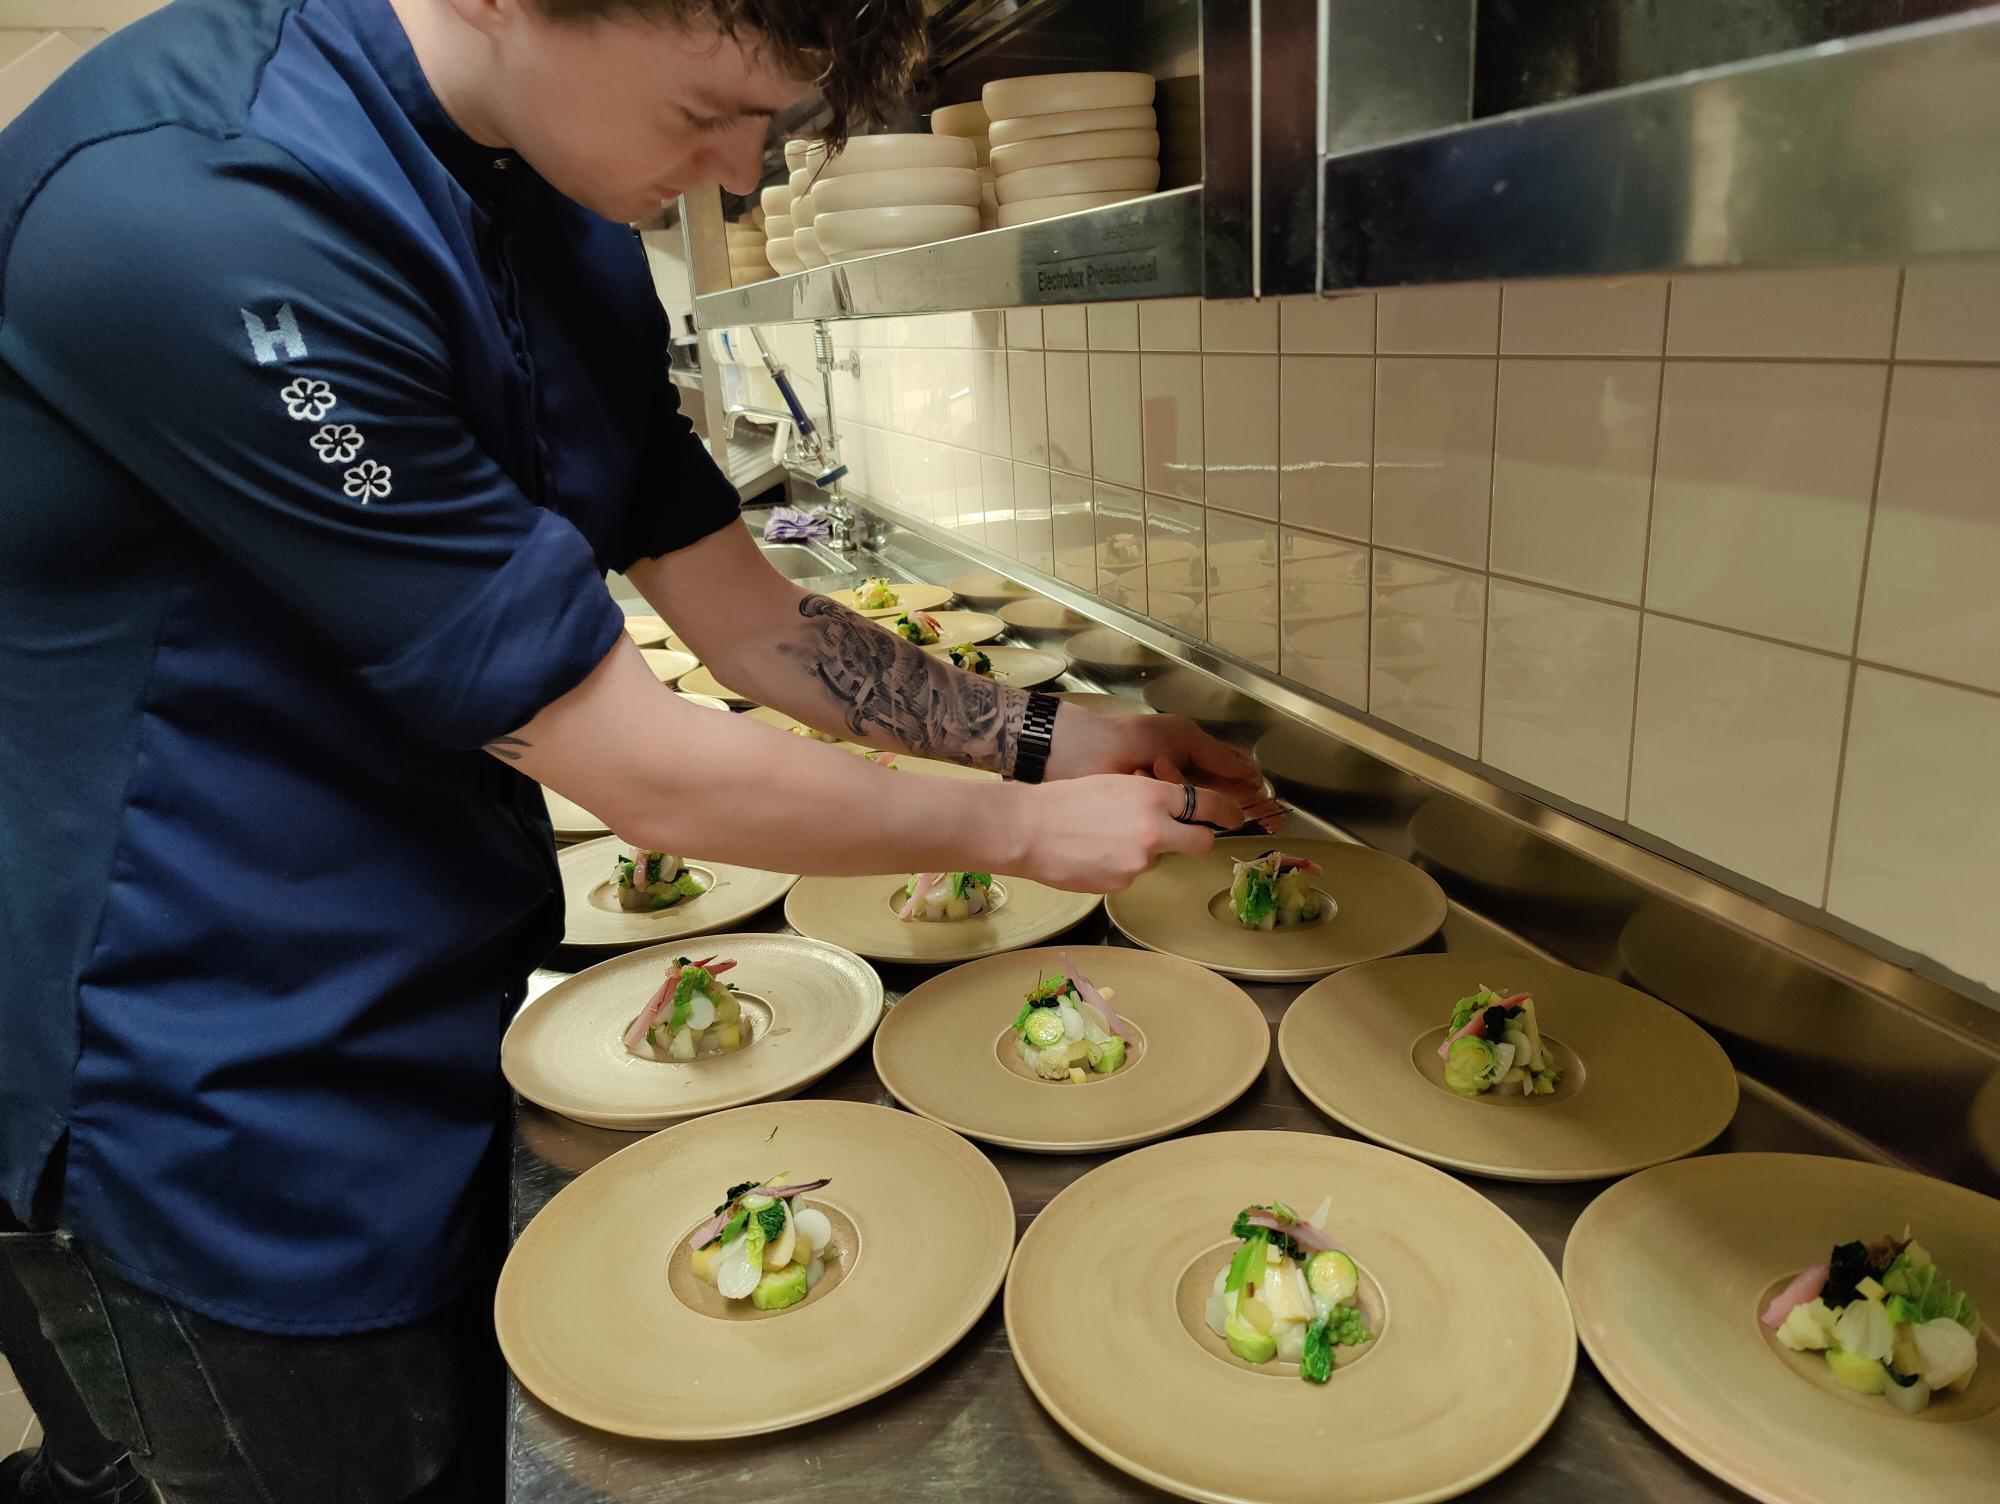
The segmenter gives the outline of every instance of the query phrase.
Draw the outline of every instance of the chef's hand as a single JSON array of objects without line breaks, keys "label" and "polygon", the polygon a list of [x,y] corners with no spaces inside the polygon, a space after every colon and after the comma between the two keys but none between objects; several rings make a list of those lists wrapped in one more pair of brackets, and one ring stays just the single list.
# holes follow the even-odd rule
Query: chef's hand
[{"label": "chef's hand", "polygon": [[1241,820],[1225,823],[1225,829],[1252,820],[1275,832],[1283,822],[1279,806],[1270,796],[1254,760],[1214,738],[1186,718],[1169,715],[1111,716],[1066,702],[1057,714],[1046,775],[1049,780],[1078,778],[1101,773],[1135,773],[1173,784],[1189,783],[1219,793],[1241,808]]},{"label": "chef's hand", "polygon": [[[1186,795],[1179,783],[1124,775],[1093,774],[1035,786],[1000,785],[1015,804],[1007,823],[1009,838],[1015,844],[1003,869],[1067,891],[1109,893],[1121,891],[1169,852],[1199,855],[1212,847],[1215,835],[1205,825],[1180,822]],[[1243,810],[1233,799],[1212,789],[1198,790],[1194,818],[1227,829],[1243,823]]]}]

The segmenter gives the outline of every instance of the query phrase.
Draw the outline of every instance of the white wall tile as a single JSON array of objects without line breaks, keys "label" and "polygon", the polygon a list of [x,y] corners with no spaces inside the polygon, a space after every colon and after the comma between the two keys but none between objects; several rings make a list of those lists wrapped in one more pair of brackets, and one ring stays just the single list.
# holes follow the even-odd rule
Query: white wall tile
[{"label": "white wall tile", "polygon": [[1711,861],[1808,903],[1820,902],[1827,866],[1849,667],[1847,661],[1707,627],[1650,615],[1644,624],[1628,817],[1634,824]]},{"label": "white wall tile", "polygon": [[1139,304],[1139,348],[1151,351],[1198,351],[1201,347],[1201,300],[1194,298],[1147,300]]},{"label": "white wall tile", "polygon": [[1379,359],[1377,373],[1372,540],[1377,544],[1482,568],[1487,563],[1496,371],[1495,360]]},{"label": "white wall tile", "polygon": [[971,313],[973,344],[976,349],[997,350],[1006,348],[1005,312],[1001,310],[979,310]]},{"label": "white wall tile", "polygon": [[2000,362],[2000,258],[1912,265],[1905,270],[1896,354],[1899,360],[1931,360]]},{"label": "white wall tile", "polygon": [[1366,709],[1368,677],[1369,563],[1367,547],[1284,528],[1280,536],[1280,582],[1281,670],[1284,675],[1358,709]]},{"label": "white wall tile", "polygon": [[1376,301],[1373,294],[1347,295],[1331,298],[1303,295],[1280,298],[1280,348],[1284,353],[1347,354],[1369,354],[1375,352]]},{"label": "white wall tile", "polygon": [[2000,367],[1898,367],[1894,373],[1865,593],[1860,650],[1866,658],[2000,691]]},{"label": "white wall tile", "polygon": [[942,426],[938,437],[958,447],[976,448],[979,442],[974,369],[979,356],[971,349],[953,349],[937,353],[935,357],[943,376],[941,399]]},{"label": "white wall tile", "polygon": [[1638,611],[1496,580],[1490,586],[1481,756],[1490,764],[1578,804],[1622,819],[1626,805],[1638,648]]},{"label": "white wall tile", "polygon": [[987,458],[974,451],[961,449],[951,453],[952,472],[949,499],[939,497],[940,522],[946,509],[955,514],[958,528],[979,540],[984,540],[983,515],[983,468]]},{"label": "white wall tile", "polygon": [[1887,367],[1780,363],[1734,364],[1668,361],[1664,387],[1646,599],[1648,607],[1837,652],[1849,651],[1853,641]]},{"label": "white wall tile", "polygon": [[1091,483],[1081,478],[1055,472],[1050,481],[1055,576],[1067,583],[1090,591],[1096,589],[1095,530]]},{"label": "white wall tile", "polygon": [[1205,523],[1201,506],[1150,494],[1145,499],[1148,600],[1148,615],[1198,640],[1207,634],[1206,597]]},{"label": "white wall tile", "polygon": [[1087,321],[1087,305],[1052,305],[1042,309],[1043,342],[1048,350],[1083,350],[1088,348]]},{"label": "white wall tile", "polygon": [[1503,293],[1500,344],[1501,354],[1630,356],[1659,355],[1663,345],[1668,284],[1662,277],[1609,280],[1549,280],[1506,284]]},{"label": "white wall tile", "polygon": [[1052,480],[1050,472],[1039,467],[1017,463],[1014,467],[1012,497],[1015,521],[1016,556],[1025,566],[1053,573]]},{"label": "white wall tile", "polygon": [[1207,300],[1202,303],[1201,347],[1205,351],[1244,353],[1277,353],[1279,307],[1275,300]]},{"label": "white wall tile", "polygon": [[987,546],[1011,557],[1018,557],[1014,517],[1013,464],[993,456],[984,456],[981,463],[982,499],[985,541]]},{"label": "white wall tile", "polygon": [[1040,349],[1043,344],[1042,310],[1036,307],[1010,309],[1006,311],[1006,341],[1009,350]]},{"label": "white wall tile", "polygon": [[1094,475],[1120,485],[1136,488],[1144,484],[1139,355],[1094,351],[1089,355],[1091,464]]},{"label": "white wall tile", "polygon": [[1147,609],[1146,520],[1143,497],[1138,492],[1100,482],[1094,485],[1093,504],[1096,522],[1096,593],[1115,604],[1143,614]]},{"label": "white wall tile", "polygon": [[1203,495],[1202,359],[1198,355],[1149,353],[1140,356],[1140,366],[1145,489],[1149,492],[1198,501]]},{"label": "white wall tile", "polygon": [[[1000,457],[1010,457],[1012,444],[1007,359],[1005,351],[987,350],[974,352],[974,399],[978,448],[984,453]],[[871,373],[864,365],[864,381]]]},{"label": "white wall tile", "polygon": [[1278,534],[1275,523],[1222,511],[1211,505],[1205,509],[1206,541],[1209,582],[1207,637],[1214,646],[1276,673],[1279,663]]},{"label": "white wall tile", "polygon": [[1828,901],[1831,912],[1920,952],[1975,980],[2000,989],[2000,925],[1995,922],[1993,896],[2000,891],[2000,798],[1995,797],[1996,769],[2000,769],[2000,698],[1864,667],[1856,679]]},{"label": "white wall tile", "polygon": [[1485,617],[1485,576],[1377,550],[1373,554],[1372,613],[1369,710],[1383,719],[1470,758],[1479,752],[1482,649]]},{"label": "white wall tile", "polygon": [[1135,351],[1139,348],[1139,326],[1138,303],[1129,301],[1087,305],[1088,348],[1095,350]]},{"label": "white wall tile", "polygon": [[1279,514],[1284,523],[1362,540],[1369,537],[1373,469],[1375,361],[1366,357],[1287,355],[1280,359],[1279,470]]},{"label": "white wall tile", "polygon": [[1468,285],[1401,289],[1377,293],[1377,350],[1384,354],[1494,354],[1498,344],[1500,289],[1497,285]]},{"label": "white wall tile", "polygon": [[1044,357],[1047,395],[1048,459],[1051,467],[1079,474],[1091,474],[1092,423],[1089,355],[1079,352],[1050,350]]},{"label": "white wall tile", "polygon": [[1846,267],[1710,273],[1673,278],[1666,349],[1671,356],[1753,356],[1791,358],[1887,358],[1893,337],[1898,270],[1893,267]]},{"label": "white wall tile", "polygon": [[1278,357],[1274,355],[1211,355],[1203,357],[1203,424],[1204,502],[1274,521],[1278,514],[1278,442],[1279,436]]},{"label": "white wall tile", "polygon": [[1498,572],[1637,604],[1642,596],[1661,370],[1657,361],[1504,359],[1500,362],[1495,437],[1491,567]]},{"label": "white wall tile", "polygon": [[1020,350],[1011,346],[1007,356],[1008,386],[1013,458],[1045,466],[1048,459],[1048,426],[1044,356],[1039,350]]}]

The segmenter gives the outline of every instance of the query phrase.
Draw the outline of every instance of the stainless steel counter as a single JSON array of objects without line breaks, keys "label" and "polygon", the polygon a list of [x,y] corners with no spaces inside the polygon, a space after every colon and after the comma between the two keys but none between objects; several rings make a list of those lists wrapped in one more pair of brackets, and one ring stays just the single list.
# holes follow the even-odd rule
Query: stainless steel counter
[{"label": "stainless steel counter", "polygon": [[[514,1386],[510,1396],[509,1500],[522,1504],[689,1500],[715,1487],[740,1497],[779,1499],[808,1490],[828,1500],[1127,1500],[1165,1497],[1101,1462],[1067,1436],[1032,1398],[1010,1358],[997,1300],[971,1334],[924,1375],[866,1405],[801,1430],[731,1444],[673,1445],[629,1441],[574,1424]],[[1722,1500],[1742,1497],[1688,1463],[1633,1417],[1581,1355],[1573,1393],[1550,1433],[1521,1463],[1469,1497],[1485,1500]],[[569,1180],[636,1137],[582,1126],[523,1103],[517,1111],[513,1152],[513,1217],[516,1232]],[[1875,1157],[1864,1141],[1745,1078],[1741,1107],[1716,1150],[1779,1150]],[[1246,986],[1274,1030],[1274,1048],[1263,1078],[1235,1104],[1192,1131],[1271,1129],[1347,1135],[1309,1105],[1285,1075],[1275,1048],[1275,1029],[1299,984]],[[1462,1177],[1514,1217],[1558,1267],[1570,1226],[1603,1185],[1528,1185]],[[1044,1156],[986,1149],[1012,1190],[1021,1230],[1063,1186],[1112,1155]],[[1450,914],[1433,950],[1504,949],[1551,955],[1493,920],[1479,893],[1442,864],[1430,863],[1453,899]],[[1294,831],[1307,834],[1369,834],[1366,822],[1345,817],[1356,808],[1280,779],[1280,789],[1295,806]],[[893,1105],[865,1051],[812,1088],[808,1095]],[[1585,891],[1575,901],[1582,948],[1615,955],[1619,924]],[[853,573],[950,575],[893,546],[885,555],[856,556]],[[931,972],[891,966],[883,971],[892,1003]],[[1077,942],[1122,944],[1100,912],[1072,936]],[[1138,693],[1136,682],[1104,683],[1072,673],[1062,686]],[[588,959],[560,956],[536,981],[542,987]],[[1269,724],[1253,720],[1220,731],[1245,744]],[[754,927],[784,929],[775,910]]]}]

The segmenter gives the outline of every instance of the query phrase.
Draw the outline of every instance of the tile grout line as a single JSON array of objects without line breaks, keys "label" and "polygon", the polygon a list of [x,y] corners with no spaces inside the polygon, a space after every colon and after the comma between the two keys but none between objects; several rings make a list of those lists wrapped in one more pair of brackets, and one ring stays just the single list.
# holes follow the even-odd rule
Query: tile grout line
[{"label": "tile grout line", "polygon": [[[1860,647],[1874,532],[1878,514],[1895,374],[1893,362],[1885,375],[1876,454],[1849,654],[1848,675],[1819,908],[1830,911],[1831,889],[1855,699],[1858,687]],[[1892,356],[1900,340],[1900,319],[1907,275],[1907,267],[1899,268],[1892,317]]]},{"label": "tile grout line", "polygon": [[1657,361],[1655,423],[1648,472],[1648,496],[1642,544],[1642,558],[1625,781],[1625,794],[1621,818],[1630,823],[1638,739],[1637,731],[1646,621],[1646,600],[1650,587],[1650,556],[1664,420],[1667,364],[1666,350],[1671,324],[1673,281],[1668,279],[1663,296],[1659,354]]},{"label": "tile grout line", "polygon": [[1492,399],[1489,409],[1489,435],[1485,448],[1489,471],[1487,504],[1488,514],[1483,555],[1480,564],[1483,600],[1482,605],[1480,665],[1475,689],[1474,758],[1484,763],[1485,689],[1490,661],[1490,647],[1493,631],[1491,561],[1494,521],[1493,516],[1497,474],[1497,418],[1500,375],[1500,347],[1503,340],[1505,309],[1505,286],[1504,282],[1496,288]]}]

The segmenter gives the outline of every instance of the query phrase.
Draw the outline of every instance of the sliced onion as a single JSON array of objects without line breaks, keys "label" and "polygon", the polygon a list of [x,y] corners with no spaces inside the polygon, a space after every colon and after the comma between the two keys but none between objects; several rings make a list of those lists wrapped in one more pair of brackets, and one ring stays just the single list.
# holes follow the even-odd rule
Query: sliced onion
[{"label": "sliced onion", "polygon": [[824,1261],[815,1255],[807,1264],[806,1281],[808,1291],[814,1289],[823,1278],[825,1273]]},{"label": "sliced onion", "polygon": [[898,911],[898,919],[910,920],[924,903],[930,888],[943,874],[934,872],[917,873],[912,877],[910,885],[910,896]]},{"label": "sliced onion", "polygon": [[1251,1225],[1290,1235],[1309,1252],[1326,1251],[1336,1246],[1323,1230],[1309,1222],[1299,1221],[1285,1223],[1271,1213],[1261,1211],[1250,1214],[1248,1220]]},{"label": "sliced onion", "polygon": [[716,1003],[706,991],[698,991],[691,997],[688,1027],[697,1034],[705,1032],[713,1026],[716,1018]]},{"label": "sliced onion", "polygon": [[1830,1262],[1823,1261],[1803,1271],[1775,1297],[1766,1308],[1761,1318],[1762,1325],[1771,1330],[1777,1330],[1794,1308],[1818,1296],[1830,1272]]},{"label": "sliced onion", "polygon": [[816,1208],[804,1207],[795,1212],[795,1219],[799,1234],[804,1237],[814,1258],[818,1259],[832,1239],[832,1225],[827,1216]]},{"label": "sliced onion", "polygon": [[1457,1031],[1448,1034],[1445,1040],[1439,1047],[1437,1053],[1440,1059],[1448,1058],[1449,1046],[1458,1039],[1467,1036],[1486,1037],[1485,1010],[1481,1009],[1474,1013],[1471,1019]]},{"label": "sliced onion", "polygon": [[627,1049],[635,1049],[644,1038],[647,1031],[656,1023],[670,1001],[678,984],[682,968],[677,964],[669,968],[663,983],[627,1029],[623,1041]]},{"label": "sliced onion", "polygon": [[716,1285],[721,1294],[727,1299],[744,1299],[754,1291],[761,1276],[761,1259],[752,1259],[749,1254],[747,1233],[743,1233],[725,1247],[716,1260]]},{"label": "sliced onion", "polygon": [[1281,873],[1288,870],[1297,870],[1312,875],[1323,875],[1323,868],[1311,860],[1295,856],[1279,854],[1276,871]]},{"label": "sliced onion", "polygon": [[1080,998],[1098,1017],[1101,1026],[1109,1033],[1130,1042],[1130,1036],[1115,1010],[1102,996],[1093,984],[1076,969],[1065,952],[1062,957],[1065,973]]}]

